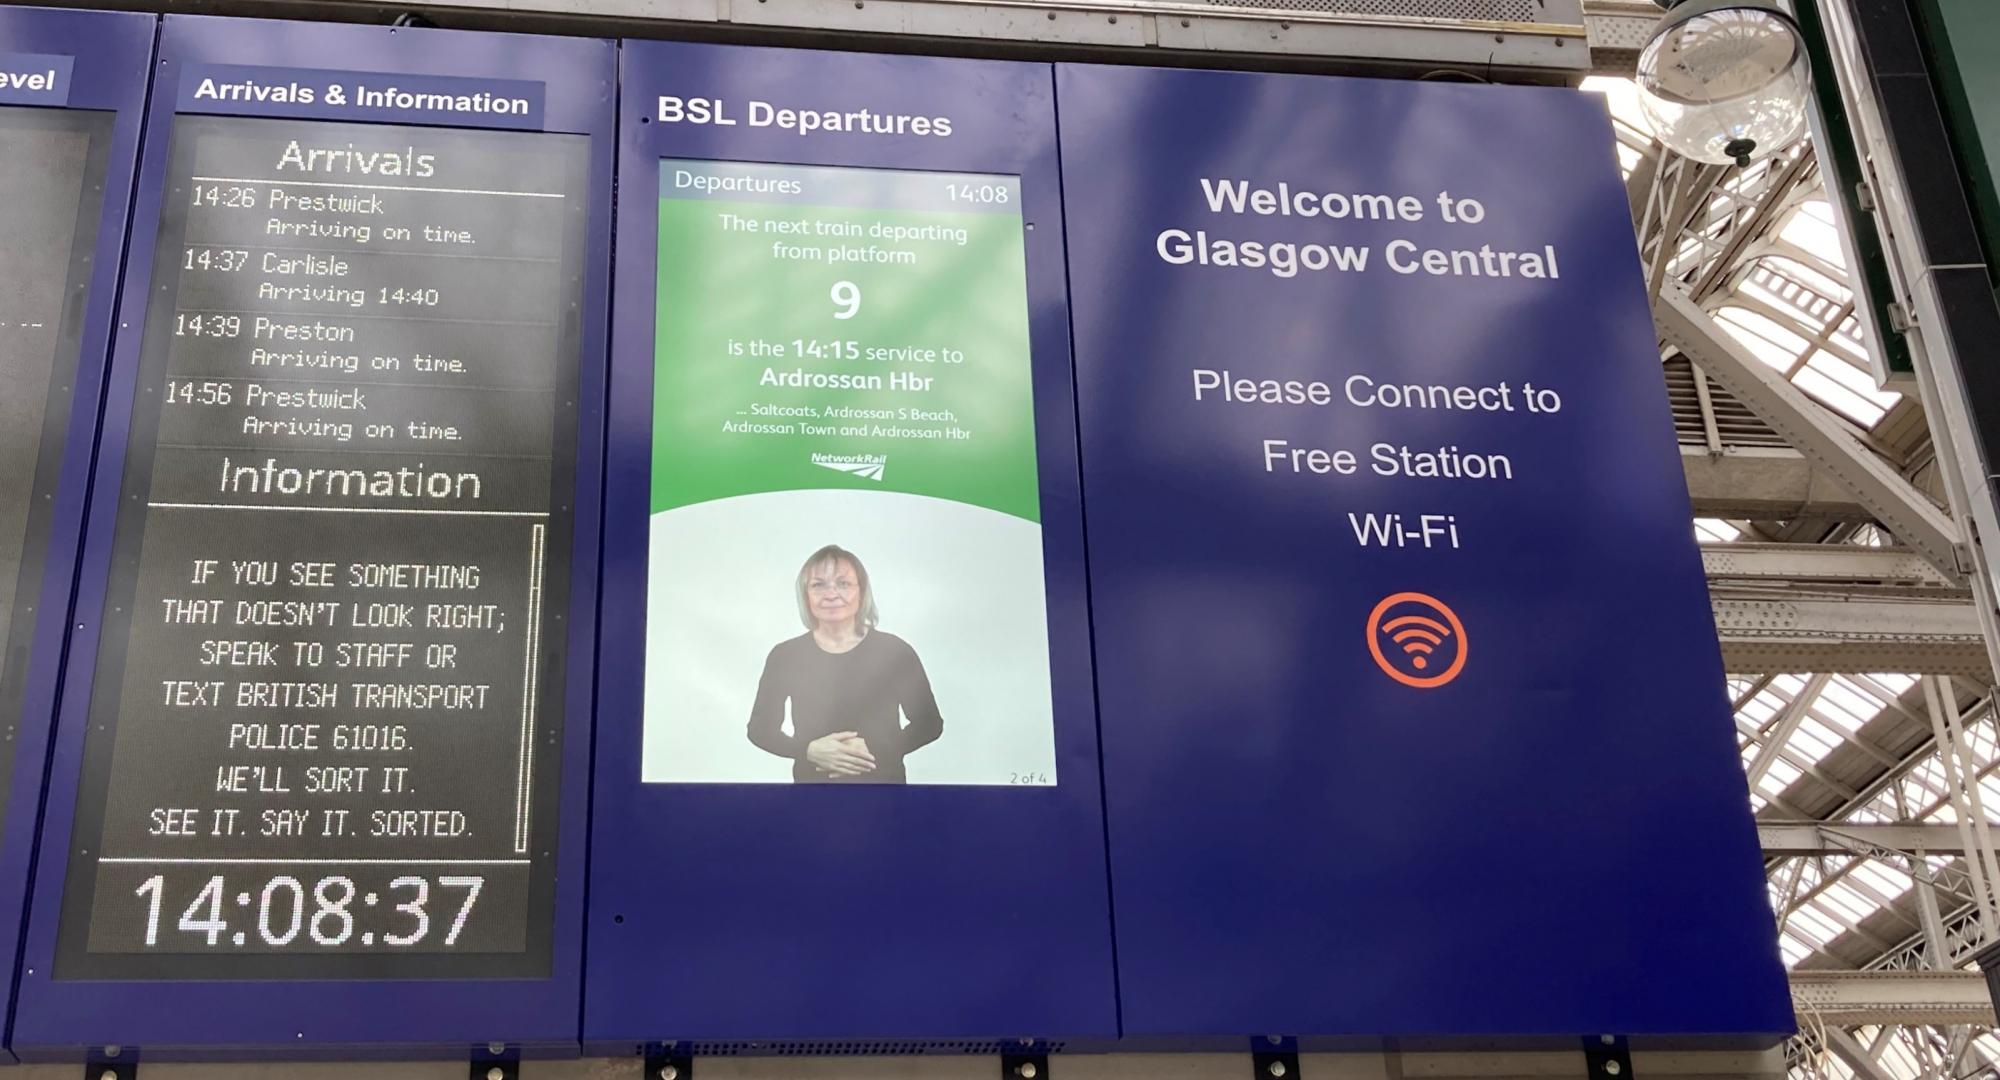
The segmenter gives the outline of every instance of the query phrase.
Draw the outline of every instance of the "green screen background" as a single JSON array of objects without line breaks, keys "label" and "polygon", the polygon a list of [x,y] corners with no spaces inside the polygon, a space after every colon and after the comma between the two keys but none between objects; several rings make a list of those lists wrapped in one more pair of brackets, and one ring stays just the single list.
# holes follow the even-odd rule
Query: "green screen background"
[{"label": "green screen background", "polygon": [[[741,494],[819,488],[897,491],[950,499],[1039,522],[1022,220],[1017,212],[952,212],[805,206],[668,197],[659,204],[652,513]],[[914,408],[951,413],[953,421],[803,420],[749,415],[753,403],[811,407]],[[831,250],[844,245],[874,246],[913,253],[916,265],[805,261],[773,257],[773,242]],[[799,370],[882,376],[883,389],[820,389],[759,385],[766,371]],[[959,351],[962,363],[835,359],[836,341],[863,348],[908,346]],[[724,214],[759,222],[791,221],[859,227],[862,236],[842,239],[726,228]],[[866,233],[878,223],[909,226],[942,225],[965,230],[965,245],[946,240],[874,241]],[[810,463],[812,453],[887,455],[880,480],[857,477]],[[841,320],[829,292],[843,280],[860,288],[861,306],[852,318]],[[916,439],[884,435],[881,426],[963,432],[962,438]],[[726,423],[794,424],[794,434],[760,434],[725,430]],[[778,345],[783,355],[732,355],[731,342],[747,353],[752,340]],[[931,381],[925,392],[890,385],[896,371]],[[796,342],[821,343],[823,357],[801,356]],[[808,433],[805,423],[840,431]]]}]

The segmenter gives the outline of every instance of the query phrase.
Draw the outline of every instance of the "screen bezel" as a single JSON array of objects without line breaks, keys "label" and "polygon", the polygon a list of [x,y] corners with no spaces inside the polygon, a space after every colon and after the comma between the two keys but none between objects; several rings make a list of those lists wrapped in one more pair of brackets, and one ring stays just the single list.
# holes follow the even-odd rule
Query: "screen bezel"
[{"label": "screen bezel", "polygon": [[[32,587],[39,598],[21,701],[0,851],[0,925],[21,927],[29,901],[51,751],[58,724],[56,713],[71,603],[81,552],[80,534],[90,494],[91,466],[115,320],[120,266],[133,190],[156,17],[133,13],[0,7],[0,48],[69,59],[67,78],[34,109],[97,111],[111,116],[95,240],[87,251],[91,265],[68,407],[45,419],[65,425],[42,578]],[[14,972],[26,965],[24,934],[0,936],[0,967]],[[18,979],[1,995],[14,1007],[19,1001]]]},{"label": "screen bezel", "polygon": [[[57,511],[54,497],[60,484],[92,296],[88,290],[104,212],[104,194],[110,170],[112,137],[117,114],[109,110],[0,105],[0,128],[52,130],[84,137],[86,147],[64,281],[62,309],[42,412],[35,466],[25,511],[23,544],[8,626],[0,636],[0,717],[4,717],[6,738],[0,741],[0,784],[11,783],[21,737],[36,635],[36,613],[42,605],[42,584],[48,570]],[[5,812],[8,788],[0,786],[0,814]]]},{"label": "screen bezel", "polygon": [[[1023,199],[1034,414],[1059,785],[1012,790],[982,785],[642,784],[637,723],[601,724],[595,749],[588,975],[583,1031],[587,1053],[657,1036],[658,1016],[711,1039],[847,1038],[866,1030],[918,1041],[1000,1029],[1081,1042],[1117,1034],[1108,887],[1097,875],[1035,873],[1034,866],[1096,865],[1105,855],[1079,486],[1052,71],[1043,64],[628,40],[622,49],[619,250],[606,487],[642,493],[650,488],[659,161],[670,158],[1020,176]],[[607,501],[604,556],[622,584],[603,595],[600,715],[632,717],[642,708],[648,531],[645,499]],[[819,915],[866,925],[879,910],[897,910],[896,945],[856,961],[815,951],[773,891],[810,888]],[[950,136],[783,129],[749,124],[749,103],[951,117]],[[659,100],[719,102],[733,124],[660,121]],[[698,887],[661,890],[654,879],[660,866],[687,867]],[[800,821],[838,822],[839,844],[819,844]],[[954,976],[968,955],[995,959],[972,984]]]}]

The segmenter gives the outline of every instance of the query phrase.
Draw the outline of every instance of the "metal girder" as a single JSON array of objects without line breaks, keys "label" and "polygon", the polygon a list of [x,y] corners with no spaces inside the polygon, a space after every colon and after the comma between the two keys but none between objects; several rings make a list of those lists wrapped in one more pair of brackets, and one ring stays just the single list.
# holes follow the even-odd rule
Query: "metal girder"
[{"label": "metal girder", "polygon": [[[1249,0],[877,0],[851,4],[802,0],[428,0],[423,6],[443,13],[455,29],[520,29],[523,22],[560,19],[570,31],[620,37],[636,26],[703,26],[741,40],[765,39],[825,46],[919,38],[994,46],[1013,55],[1025,46],[1065,58],[1122,52],[1257,56],[1379,64],[1420,72],[1429,64],[1487,76],[1499,67],[1569,81],[1593,72],[1630,76],[1640,49],[1659,23],[1660,9],[1649,0],[1538,0],[1530,22],[1509,17],[1510,5],[1492,4],[1492,18],[1441,17],[1437,0],[1355,0],[1351,3],[1268,6]],[[284,6],[299,17],[340,17],[365,4],[357,0],[293,0]],[[241,0],[179,0],[174,11],[241,14]]]},{"label": "metal girder", "polygon": [[1934,967],[1951,968],[1970,961],[1991,943],[1985,934],[1974,905],[1964,902],[1940,913],[1943,946],[1937,963],[1932,965],[1930,941],[1927,931],[1921,928],[1871,962],[1871,970],[1924,970]]},{"label": "metal girder", "polygon": [[1984,755],[1973,747],[1966,735],[1968,726],[1949,679],[1930,675],[1923,680],[1926,710],[1932,723],[1947,799],[1968,853],[1963,861],[1982,927],[1989,939],[2000,934],[2000,903],[1995,902],[1995,889],[2000,886],[2000,859],[1996,859],[1991,826],[1987,818],[1983,799]]},{"label": "metal girder", "polygon": [[[806,44],[820,47],[929,39],[1018,53],[1030,47],[1042,58],[1176,53],[1217,57],[1283,56],[1308,61],[1394,66],[1413,71],[1453,67],[1476,74],[1508,69],[1567,81],[1588,73],[1593,61],[1581,0],[1542,0],[1527,21],[1506,17],[1512,6],[1491,5],[1492,18],[1438,17],[1438,5],[1420,0],[1274,7],[1247,0],[1222,5],[1194,0],[868,0],[849,4],[804,0],[427,0],[423,6],[461,28],[518,28],[522,19],[561,19],[569,31],[618,36],[636,26],[700,27],[727,34],[734,40]],[[326,15],[361,6],[356,0],[295,0],[287,9],[307,15]],[[236,0],[182,0],[174,10],[201,12],[228,11]]]},{"label": "metal girder", "polygon": [[1907,549],[1865,547],[1852,545],[1750,543],[1702,544],[1703,565],[1710,579],[1751,582],[1774,581],[1836,585],[1882,585],[1937,588],[1949,585],[1946,578],[1925,560]]},{"label": "metal girder", "polygon": [[1634,74],[1638,55],[1659,25],[1662,10],[1651,0],[1584,0],[1584,16],[1594,73],[1628,75]]},{"label": "metal girder", "polygon": [[1745,219],[1733,225],[1726,241],[1709,263],[1708,268],[1693,285],[1691,294],[1696,301],[1703,301],[1724,290],[1732,274],[1742,265],[1745,252],[1753,245],[1763,241],[1775,221],[1789,210],[1792,193],[1797,190],[1815,164],[1813,148],[1807,143],[1781,165],[1774,161],[1769,167],[1777,171],[1777,175],[1771,178],[1753,210]]},{"label": "metal girder", "polygon": [[1970,1024],[1993,1025],[1997,1018],[1982,974],[1966,971],[1792,971],[1789,977],[1795,1009],[1801,1018],[1809,1017],[1829,1027],[1881,1024]]},{"label": "metal girder", "polygon": [[1824,1033],[1828,1049],[1845,1062],[1860,1080],[1900,1080],[1881,1064],[1878,1059],[1849,1034],[1838,1027],[1827,1028]]},{"label": "metal girder", "polygon": [[1801,690],[1794,695],[1768,729],[1757,737],[1760,741],[1755,754],[1745,767],[1746,779],[1750,789],[1755,792],[1768,771],[1781,757],[1794,732],[1811,711],[1812,707],[1833,676],[1822,672],[1810,676]]},{"label": "metal girder", "polygon": [[[1711,212],[1718,186],[1728,177],[1729,167],[1694,161],[1686,158],[1670,156],[1663,159],[1659,176],[1654,183],[1653,200],[1658,203],[1658,214],[1651,237],[1653,249],[1647,261],[1649,295],[1657,295],[1668,279],[1668,270],[1679,256],[1683,237],[1695,223]],[[1642,254],[1646,237],[1642,236]]]},{"label": "metal girder", "polygon": [[1843,855],[1869,851],[1923,852],[1930,855],[1954,855],[1963,853],[1964,843],[1955,825],[1945,824],[1822,823],[1818,822],[1760,822],[1757,827],[1762,851],[1768,856],[1798,856]]},{"label": "metal girder", "polygon": [[1626,179],[1629,209],[1640,240],[1644,240],[1644,231],[1647,227],[1653,186],[1659,176],[1661,161],[1657,149],[1651,154],[1642,154]]},{"label": "metal girder", "polygon": [[1695,517],[1738,518],[1758,521],[1791,520],[1806,517],[1861,521],[1872,515],[1855,497],[1795,449],[1733,446],[1715,454],[1698,445],[1681,445],[1681,458]]},{"label": "metal girder", "polygon": [[1677,287],[1669,287],[1655,301],[1655,319],[1663,340],[1673,345],[1846,490],[1900,541],[1918,552],[1949,577],[1960,578],[1959,532],[1949,516],[1907,481],[1891,465],[1861,443],[1847,423],[1813,402],[1779,372],[1755,357]]},{"label": "metal girder", "polygon": [[1741,599],[1715,596],[1711,599],[1726,670],[1732,673],[1793,672],[1867,673],[1884,671],[1965,676],[1991,682],[1993,676],[1976,614],[1969,602],[1884,599]]}]

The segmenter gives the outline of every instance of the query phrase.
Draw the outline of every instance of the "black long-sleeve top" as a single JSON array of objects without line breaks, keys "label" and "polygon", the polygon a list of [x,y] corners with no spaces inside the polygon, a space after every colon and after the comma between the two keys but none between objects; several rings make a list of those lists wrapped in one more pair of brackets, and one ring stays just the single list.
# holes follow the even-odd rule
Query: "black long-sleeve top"
[{"label": "black long-sleeve top", "polygon": [[[810,632],[777,644],[768,655],[748,722],[749,740],[769,753],[792,760],[794,781],[906,782],[904,757],[941,736],[943,723],[928,677],[915,651],[902,638],[874,629],[846,653],[830,653],[818,646]],[[858,732],[876,761],[873,772],[854,777],[834,775],[812,765],[805,756],[808,742],[842,730]],[[782,731],[787,699],[791,707],[792,735]],[[898,711],[910,721],[904,727]]]}]

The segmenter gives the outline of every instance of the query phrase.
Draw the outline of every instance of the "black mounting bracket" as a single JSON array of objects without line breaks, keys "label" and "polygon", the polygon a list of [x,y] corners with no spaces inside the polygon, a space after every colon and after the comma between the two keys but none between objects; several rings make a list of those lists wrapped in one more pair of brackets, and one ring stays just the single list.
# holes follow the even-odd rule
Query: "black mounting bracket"
[{"label": "black mounting bracket", "polygon": [[1299,1080],[1301,1073],[1299,1059],[1295,1042],[1289,1039],[1277,1039],[1273,1045],[1254,1050],[1252,1055],[1253,1073],[1251,1080]]},{"label": "black mounting bracket", "polygon": [[1003,1054],[1001,1058],[1001,1080],[1050,1080],[1049,1060],[1047,1054],[1025,1053]]},{"label": "black mounting bracket", "polygon": [[488,1058],[484,1060],[472,1060],[469,1065],[469,1080],[519,1080],[520,1065],[518,1060]]},{"label": "black mounting bracket", "polygon": [[1632,1080],[1634,1073],[1626,1038],[1609,1035],[1585,1039],[1583,1046],[1589,1080]]},{"label": "black mounting bracket", "polygon": [[87,1062],[84,1067],[84,1080],[136,1080],[138,1067],[137,1062],[133,1060],[114,1062],[98,1060]]},{"label": "black mounting bracket", "polygon": [[676,1048],[676,1043],[663,1046],[648,1046],[641,1080],[694,1080],[694,1063],[691,1054]]}]

